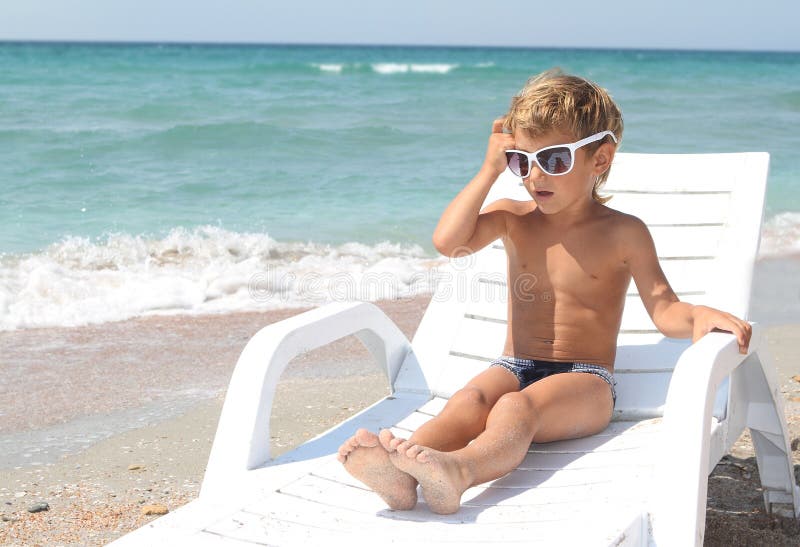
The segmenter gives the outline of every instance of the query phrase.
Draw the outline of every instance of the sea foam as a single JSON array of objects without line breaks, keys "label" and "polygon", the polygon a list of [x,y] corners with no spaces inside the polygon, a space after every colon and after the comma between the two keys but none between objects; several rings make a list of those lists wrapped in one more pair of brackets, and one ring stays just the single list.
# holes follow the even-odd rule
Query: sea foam
[{"label": "sea foam", "polygon": [[777,214],[766,220],[762,228],[761,241],[759,252],[760,256],[771,256],[794,255],[800,254],[800,213],[796,212],[783,212]]},{"label": "sea foam", "polygon": [[459,66],[458,64],[433,63],[429,64],[399,63],[375,63],[371,65],[374,72],[381,74],[414,73],[427,73],[446,74]]},{"label": "sea foam", "polygon": [[[418,245],[383,242],[371,245],[355,242],[333,245],[311,242],[277,241],[265,233],[240,233],[209,226],[192,229],[175,228],[162,238],[116,234],[93,240],[81,237],[67,237],[37,253],[0,255],[0,330],[34,327],[85,325],[154,314],[205,313],[315,306],[335,301],[392,299],[433,292],[440,278],[438,270],[447,260],[427,255]],[[784,212],[769,218],[763,227],[760,256],[766,258],[800,255],[800,213]]]},{"label": "sea foam", "polygon": [[[384,75],[414,73],[427,74],[447,74],[461,66],[456,63],[423,63],[393,62],[380,62],[376,63],[310,63],[311,67],[315,68],[324,73],[340,74],[344,72],[369,72]],[[485,68],[493,65],[492,64],[474,65],[478,68]]]},{"label": "sea foam", "polygon": [[314,63],[311,65],[317,68],[324,72],[337,73],[341,73],[345,66],[344,64],[340,63]]},{"label": "sea foam", "polygon": [[332,245],[309,242],[281,242],[261,233],[240,233],[207,226],[190,230],[175,228],[161,239],[123,234],[110,235],[100,240],[69,237],[37,253],[26,255],[6,255],[0,259],[0,330],[46,326],[72,326],[118,320],[149,314],[201,313],[313,306],[340,300],[372,300],[403,297],[432,292],[434,279],[429,274],[442,261],[426,255],[420,247],[386,242],[370,245],[354,242]]}]

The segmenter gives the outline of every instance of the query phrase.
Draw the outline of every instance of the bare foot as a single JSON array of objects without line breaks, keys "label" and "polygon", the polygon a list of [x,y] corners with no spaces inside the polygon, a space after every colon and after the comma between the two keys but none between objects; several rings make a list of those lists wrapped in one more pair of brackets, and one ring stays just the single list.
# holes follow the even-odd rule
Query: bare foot
[{"label": "bare foot", "polygon": [[408,474],[395,467],[389,458],[389,454],[380,443],[378,436],[365,429],[359,429],[354,436],[341,445],[338,452],[338,458],[348,472],[375,492],[394,510],[409,510],[415,507],[417,500],[417,481]]},{"label": "bare foot", "polygon": [[390,441],[389,445],[394,447],[394,451],[390,453],[390,460],[399,469],[414,477],[419,483],[426,501],[432,511],[439,514],[451,514],[458,511],[462,494],[468,488],[470,481],[465,476],[455,457],[451,453],[441,452],[406,441],[396,442]]}]

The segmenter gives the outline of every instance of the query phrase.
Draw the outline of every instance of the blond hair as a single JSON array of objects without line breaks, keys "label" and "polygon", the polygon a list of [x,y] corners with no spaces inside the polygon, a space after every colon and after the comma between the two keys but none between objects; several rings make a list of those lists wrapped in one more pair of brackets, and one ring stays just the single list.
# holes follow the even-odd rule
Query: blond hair
[{"label": "blond hair", "polygon": [[[621,112],[607,91],[596,84],[581,77],[565,74],[559,69],[551,69],[529,79],[521,91],[512,98],[510,109],[505,118],[504,127],[513,132],[519,129],[535,138],[553,130],[565,131],[573,135],[576,141],[602,131],[611,130],[620,142],[624,126]],[[592,196],[595,201],[603,204],[611,198],[598,195],[598,190],[608,178],[609,169],[599,176],[593,187]],[[605,142],[614,142],[608,135],[606,138],[586,146],[586,152],[591,155]]]}]

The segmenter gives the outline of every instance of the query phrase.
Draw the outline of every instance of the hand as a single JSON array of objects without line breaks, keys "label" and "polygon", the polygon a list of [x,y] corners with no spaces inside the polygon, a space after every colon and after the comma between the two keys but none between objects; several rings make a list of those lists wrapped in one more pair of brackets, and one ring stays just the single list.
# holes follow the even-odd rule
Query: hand
[{"label": "hand", "polygon": [[752,327],[749,323],[738,318],[728,313],[712,308],[705,306],[694,306],[692,311],[693,323],[693,330],[692,339],[693,343],[697,341],[706,334],[713,331],[723,331],[732,333],[736,336],[739,346],[739,352],[746,355],[752,333]]},{"label": "hand", "polygon": [[515,148],[515,141],[513,135],[503,132],[503,125],[505,118],[501,117],[493,121],[492,133],[489,139],[486,155],[482,169],[488,170],[494,177],[498,176],[507,168],[507,161],[504,151]]}]

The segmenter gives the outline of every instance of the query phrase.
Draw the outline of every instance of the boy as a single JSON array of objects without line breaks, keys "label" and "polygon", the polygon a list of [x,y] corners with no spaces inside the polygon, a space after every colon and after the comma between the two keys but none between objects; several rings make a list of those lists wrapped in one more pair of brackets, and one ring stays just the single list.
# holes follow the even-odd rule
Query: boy
[{"label": "boy", "polygon": [[[450,399],[440,415],[420,427],[408,440],[394,437],[388,429],[376,434],[361,429],[339,448],[339,459],[349,472],[376,492],[392,509],[405,510],[415,507],[418,483],[432,512],[449,514],[458,510],[462,493],[469,487],[500,478],[520,465],[531,444],[588,436],[602,431],[609,424],[615,399],[613,372],[616,344],[627,287],[632,276],[646,308],[657,328],[666,336],[698,339],[715,328],[735,333],[742,353],[746,352],[752,329],[747,322],[713,308],[680,302],[662,272],[649,231],[640,219],[606,207],[597,190],[607,177],[623,128],[621,112],[604,89],[579,77],[550,70],[531,79],[512,101],[508,115],[495,121],[483,165],[478,173],[446,208],[433,235],[434,246],[447,257],[475,252],[499,237],[503,239],[508,259],[508,289],[521,276],[536,276],[537,299],[509,289],[508,327],[503,355]],[[521,178],[533,201],[500,200],[479,211],[493,183],[507,167]]]}]

